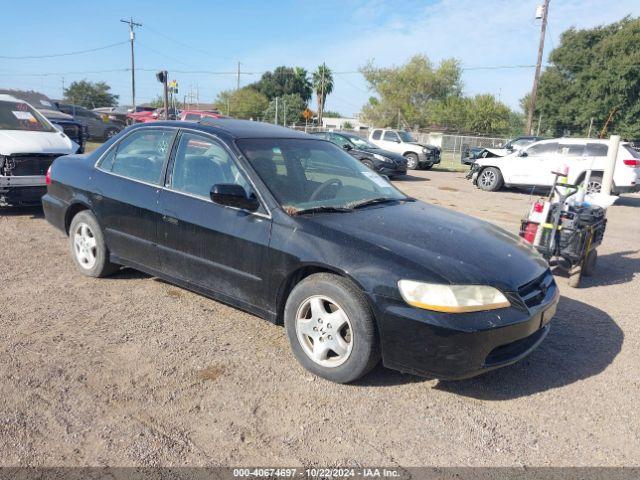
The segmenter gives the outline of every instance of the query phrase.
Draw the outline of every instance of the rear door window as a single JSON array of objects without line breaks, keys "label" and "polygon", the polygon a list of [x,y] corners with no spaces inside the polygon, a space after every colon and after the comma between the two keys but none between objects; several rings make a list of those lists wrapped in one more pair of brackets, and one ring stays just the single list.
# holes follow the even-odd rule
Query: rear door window
[{"label": "rear door window", "polygon": [[100,169],[131,179],[153,184],[159,184],[164,170],[164,165],[168,157],[175,134],[175,130],[159,129],[141,129],[123,138],[116,147],[109,152],[101,161],[99,165]]},{"label": "rear door window", "polygon": [[588,156],[592,156],[601,157],[607,156],[608,152],[608,145],[601,143],[587,143],[586,150],[585,154]]},{"label": "rear door window", "polygon": [[386,131],[384,134],[383,140],[388,141],[396,142],[399,141],[398,135],[395,132],[391,131]]},{"label": "rear door window", "polygon": [[372,139],[375,140],[380,140],[381,136],[381,130],[374,130],[372,135]]}]

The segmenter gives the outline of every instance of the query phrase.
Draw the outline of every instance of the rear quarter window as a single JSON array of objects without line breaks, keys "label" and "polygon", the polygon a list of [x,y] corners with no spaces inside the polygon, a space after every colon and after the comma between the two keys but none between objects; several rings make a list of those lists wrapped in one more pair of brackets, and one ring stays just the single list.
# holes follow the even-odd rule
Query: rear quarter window
[{"label": "rear quarter window", "polygon": [[598,157],[607,156],[608,152],[608,145],[601,143],[587,143],[585,153],[588,156],[596,156]]}]

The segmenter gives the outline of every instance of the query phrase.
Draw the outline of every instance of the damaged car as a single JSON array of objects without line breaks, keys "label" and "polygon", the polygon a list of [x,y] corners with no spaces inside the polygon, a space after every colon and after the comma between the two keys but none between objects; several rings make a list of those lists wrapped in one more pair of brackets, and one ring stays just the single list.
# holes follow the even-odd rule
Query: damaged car
[{"label": "damaged car", "polygon": [[17,205],[40,205],[42,196],[46,193],[46,174],[49,167],[57,157],[77,152],[79,145],[62,132],[62,127],[56,127],[39,112],[29,104],[9,95],[0,95],[0,206]]},{"label": "damaged car", "polygon": [[499,145],[497,148],[489,147],[468,147],[464,149],[461,161],[462,164],[470,165],[474,163],[477,159],[482,158],[503,157],[519,151],[536,142],[544,139],[544,137],[534,136],[521,136],[512,139],[503,145]]},{"label": "damaged car", "polygon": [[[547,263],[528,243],[486,222],[406,196],[387,180],[332,143],[288,128],[258,122],[230,119],[204,119],[199,122],[155,122],[132,126],[88,155],[59,157],[52,165],[43,207],[47,220],[68,236],[70,254],[79,272],[90,277],[105,277],[127,265],[283,325],[295,357],[309,372],[339,383],[354,381],[372,369],[380,359],[387,368],[443,379],[465,378],[514,363],[534,350],[545,339],[560,295]],[[261,332],[248,324],[243,327],[253,336]]]}]

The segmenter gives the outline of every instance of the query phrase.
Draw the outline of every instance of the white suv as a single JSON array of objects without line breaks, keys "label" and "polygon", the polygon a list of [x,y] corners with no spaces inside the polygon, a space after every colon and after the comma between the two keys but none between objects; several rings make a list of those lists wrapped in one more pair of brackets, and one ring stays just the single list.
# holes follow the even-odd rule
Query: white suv
[{"label": "white suv", "polygon": [[[492,191],[498,190],[503,186],[552,186],[554,179],[553,171],[559,171],[565,164],[568,168],[568,184],[579,184],[583,182],[586,170],[592,170],[588,187],[588,193],[600,192],[609,144],[609,140],[570,138],[562,138],[539,141],[519,151],[502,157],[480,158],[474,162],[470,175],[474,184],[483,190]],[[640,191],[640,153],[624,141],[619,148],[613,180],[613,194]]]},{"label": "white suv", "polygon": [[382,129],[373,129],[368,139],[375,145],[384,150],[390,151],[404,156],[407,160],[407,169],[413,169],[422,168],[429,169],[435,164],[441,163],[441,152],[439,148],[433,145],[418,143],[409,132],[400,130]]}]

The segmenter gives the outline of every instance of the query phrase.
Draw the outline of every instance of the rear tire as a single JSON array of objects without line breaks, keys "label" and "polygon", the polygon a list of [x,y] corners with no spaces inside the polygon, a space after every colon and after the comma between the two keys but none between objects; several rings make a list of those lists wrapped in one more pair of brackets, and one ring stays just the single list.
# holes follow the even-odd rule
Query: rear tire
[{"label": "rear tire", "polygon": [[487,167],[481,171],[478,177],[477,182],[478,187],[483,190],[493,192],[499,190],[503,185],[503,178],[501,173],[499,169],[495,167]]},{"label": "rear tire", "polygon": [[314,374],[337,383],[346,383],[354,381],[369,372],[379,361],[380,356],[378,336],[372,312],[362,291],[347,279],[334,274],[320,273],[307,277],[294,288],[287,299],[284,314],[284,321],[291,348],[295,357],[303,367]]},{"label": "rear tire", "polygon": [[602,189],[602,185],[603,177],[602,173],[592,173],[589,179],[589,183],[585,187],[586,194],[593,194],[600,193]]},{"label": "rear tire", "polygon": [[407,159],[407,169],[414,170],[418,168],[419,166],[419,159],[417,154],[413,153],[408,153],[403,156]]},{"label": "rear tire", "polygon": [[85,275],[92,277],[104,277],[112,274],[118,271],[120,267],[114,264],[109,261],[109,252],[104,240],[104,236],[96,218],[90,210],[83,210],[73,217],[69,230],[69,244],[71,253],[78,270]]}]

